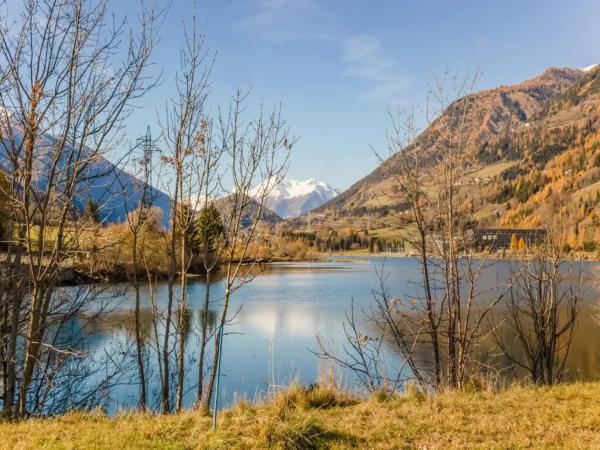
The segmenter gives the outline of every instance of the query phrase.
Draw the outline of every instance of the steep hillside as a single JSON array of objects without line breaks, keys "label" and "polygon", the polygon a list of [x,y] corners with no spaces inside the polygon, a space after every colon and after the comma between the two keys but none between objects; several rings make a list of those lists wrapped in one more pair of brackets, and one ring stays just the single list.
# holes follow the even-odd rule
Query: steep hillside
[{"label": "steep hillside", "polygon": [[[570,231],[569,246],[580,249],[600,249],[600,101],[600,66],[586,69],[550,69],[538,77],[514,86],[504,86],[470,95],[471,107],[468,113],[466,140],[459,183],[481,226],[539,227],[560,222]],[[402,213],[403,206],[398,199],[385,196],[394,185],[381,167],[317,210],[312,219],[312,226],[338,229],[363,227],[393,229],[399,226],[397,213]],[[456,101],[426,130],[415,141],[408,150],[435,143],[435,132],[444,128],[457,105]],[[404,156],[401,151],[383,164],[392,164]]]},{"label": "steep hillside", "polygon": [[[505,226],[539,227],[560,221],[569,231],[568,244],[573,248],[591,251],[600,250],[600,128],[600,66],[591,71],[540,112],[536,120],[526,127],[522,127],[506,139],[492,145],[506,149],[508,157],[515,161],[514,167],[489,181],[479,209],[482,220]],[[482,213],[485,204],[498,206],[495,218]]]},{"label": "steep hillside", "polygon": [[[505,159],[506,155],[497,149],[497,155],[489,155],[487,148],[490,144],[513,130],[521,124],[526,123],[546,108],[561,95],[587,74],[582,70],[566,68],[550,68],[538,77],[513,86],[505,86],[470,94],[470,106],[466,120],[468,132],[466,149],[468,154],[465,159],[465,163],[485,163]],[[359,216],[384,212],[390,206],[383,201],[381,195],[389,186],[390,181],[380,167],[329,202],[318,208],[316,212],[338,213],[343,216],[348,215]],[[436,131],[447,125],[460,102],[456,101],[418,137],[413,145],[432,145],[435,141],[432,137]],[[390,158],[391,162],[402,155],[397,154]],[[479,155],[476,161],[471,160],[474,155]]]},{"label": "steep hillside", "polygon": [[[141,186],[143,182],[132,175],[122,170],[106,159],[99,157],[92,162],[81,176],[81,181],[76,189],[77,193],[74,200],[74,207],[83,212],[87,200],[94,200],[100,207],[100,220],[110,223],[124,222],[128,210],[139,204],[142,190]],[[38,189],[43,189],[47,186],[49,161],[54,155],[53,148],[55,144],[55,137],[46,134],[39,137],[37,144],[34,165],[34,183]],[[169,195],[151,186],[147,190],[148,197],[152,199],[153,205],[162,210],[162,224],[167,227],[169,223]],[[11,165],[8,156],[11,142],[7,141],[0,141],[0,169],[11,171]],[[11,128],[11,134],[16,146],[20,146],[23,139],[23,132],[15,123]],[[66,162],[60,160],[58,170],[62,171],[66,170]],[[71,151],[64,151],[65,155]]]}]

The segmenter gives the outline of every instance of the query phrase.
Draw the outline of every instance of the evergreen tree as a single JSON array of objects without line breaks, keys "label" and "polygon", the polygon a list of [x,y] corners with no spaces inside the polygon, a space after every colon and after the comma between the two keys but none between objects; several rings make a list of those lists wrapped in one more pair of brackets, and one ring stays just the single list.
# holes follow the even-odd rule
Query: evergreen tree
[{"label": "evergreen tree", "polygon": [[211,254],[218,250],[219,242],[223,237],[225,231],[220,212],[213,202],[202,209],[194,224],[191,239],[191,248],[199,254],[205,252]]},{"label": "evergreen tree", "polygon": [[84,219],[88,220],[94,223],[99,223],[100,219],[99,215],[100,213],[100,209],[98,204],[93,198],[87,198],[85,206],[83,215]]}]

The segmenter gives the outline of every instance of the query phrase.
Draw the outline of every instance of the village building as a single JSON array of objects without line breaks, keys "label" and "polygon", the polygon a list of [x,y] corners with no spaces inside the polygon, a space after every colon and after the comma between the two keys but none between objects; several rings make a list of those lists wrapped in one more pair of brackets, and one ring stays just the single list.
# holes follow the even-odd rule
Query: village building
[{"label": "village building", "polygon": [[474,237],[474,246],[480,249],[488,248],[491,249],[509,249],[514,242],[519,242],[523,241],[526,246],[529,247],[541,244],[546,238],[546,231],[542,229],[498,228],[483,229],[475,230]]}]

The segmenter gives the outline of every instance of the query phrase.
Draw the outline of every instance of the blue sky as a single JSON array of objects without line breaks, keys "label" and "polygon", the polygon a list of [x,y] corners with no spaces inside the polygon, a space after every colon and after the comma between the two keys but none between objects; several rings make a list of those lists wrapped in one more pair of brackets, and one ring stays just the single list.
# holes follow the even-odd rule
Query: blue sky
[{"label": "blue sky", "polygon": [[[168,97],[177,64],[177,49],[182,39],[182,20],[189,22],[195,10],[209,49],[217,54],[210,100],[211,105],[224,104],[236,88],[251,89],[254,105],[264,99],[265,105],[282,102],[285,115],[293,131],[300,139],[294,150],[289,176],[297,179],[318,178],[343,190],[378,166],[371,147],[384,151],[386,125],[385,104],[398,102],[406,107],[423,105],[432,71],[441,71],[445,68],[463,72],[480,66],[484,73],[478,88],[515,83],[535,76],[551,66],[583,67],[600,61],[600,2],[596,0],[460,1],[426,0],[400,1],[320,0],[174,0],[165,20],[155,56],[156,69],[163,68],[165,82],[144,100],[142,106],[130,119],[129,135],[142,134],[146,125],[156,122],[155,111]],[[134,15],[137,1],[113,3],[116,13]]]}]

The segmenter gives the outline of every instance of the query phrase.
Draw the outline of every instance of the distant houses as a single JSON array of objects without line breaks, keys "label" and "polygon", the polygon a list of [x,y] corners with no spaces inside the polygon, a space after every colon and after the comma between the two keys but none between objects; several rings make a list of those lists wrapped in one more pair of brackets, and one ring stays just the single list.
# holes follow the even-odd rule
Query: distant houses
[{"label": "distant houses", "polygon": [[474,246],[480,249],[488,248],[494,250],[516,248],[523,246],[530,247],[541,244],[546,238],[546,231],[541,229],[498,228],[483,229],[475,230],[474,235]]}]

